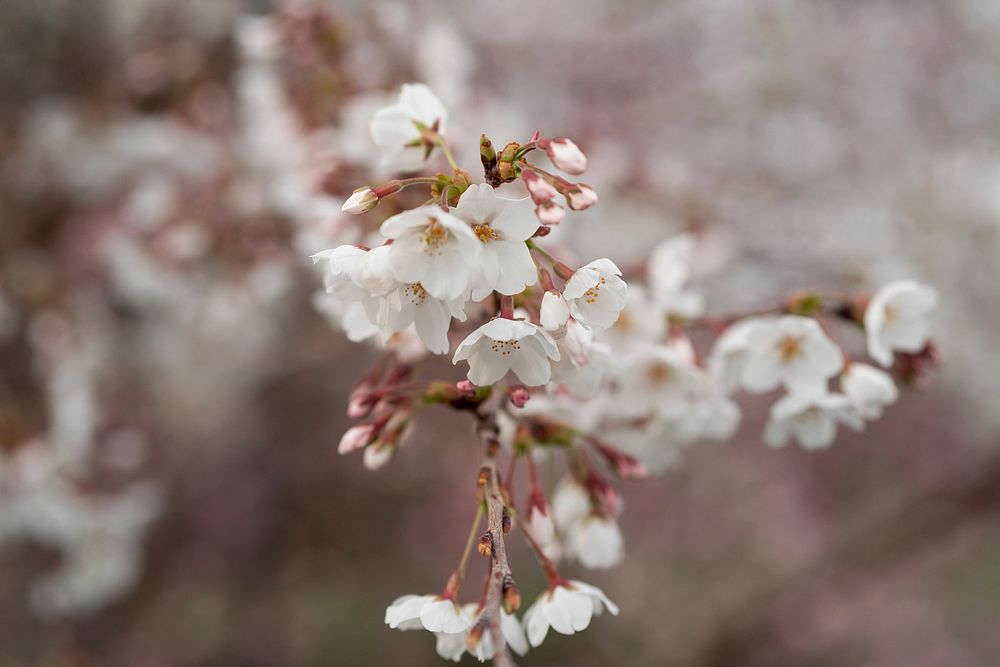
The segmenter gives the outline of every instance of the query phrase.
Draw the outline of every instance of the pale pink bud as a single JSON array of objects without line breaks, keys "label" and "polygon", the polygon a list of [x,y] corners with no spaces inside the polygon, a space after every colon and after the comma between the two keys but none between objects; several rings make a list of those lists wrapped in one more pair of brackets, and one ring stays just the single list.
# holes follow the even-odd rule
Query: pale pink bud
[{"label": "pale pink bud", "polygon": [[475,385],[470,381],[466,379],[466,380],[457,381],[456,385],[457,389],[464,395],[470,395],[474,394],[475,390]]},{"label": "pale pink bud", "polygon": [[526,405],[530,397],[528,389],[522,386],[517,386],[510,390],[509,394],[511,401],[515,407],[522,408]]},{"label": "pale pink bud", "polygon": [[376,430],[374,424],[363,424],[356,425],[347,430],[342,437],[338,446],[338,453],[342,455],[366,446],[374,440],[376,435]]},{"label": "pale pink bud", "polygon": [[363,463],[366,469],[373,471],[377,470],[385,466],[392,458],[395,452],[396,447],[392,445],[374,444],[365,449],[363,457]]},{"label": "pale pink bud", "polygon": [[577,211],[584,210],[597,203],[598,198],[593,189],[586,185],[581,183],[574,186],[568,190],[565,194],[570,208]]},{"label": "pale pink bud", "polygon": [[550,201],[541,203],[536,206],[535,214],[541,224],[548,226],[558,225],[565,218],[565,211],[563,207]]},{"label": "pale pink bud", "polygon": [[522,177],[529,193],[534,203],[539,204],[550,201],[559,193],[555,188],[536,173],[529,170],[523,172]]},{"label": "pale pink bud", "polygon": [[587,158],[574,142],[564,137],[559,137],[546,142],[545,150],[549,158],[560,170],[573,175],[583,174],[587,166]]},{"label": "pale pink bud", "polygon": [[349,401],[347,411],[347,416],[352,419],[362,419],[366,417],[371,413],[375,403],[374,397],[369,393],[357,393],[356,395],[352,395]]},{"label": "pale pink bud", "polygon": [[342,206],[342,211],[351,214],[361,214],[369,211],[375,208],[378,204],[379,198],[375,192],[369,187],[363,187],[354,191],[352,194]]}]

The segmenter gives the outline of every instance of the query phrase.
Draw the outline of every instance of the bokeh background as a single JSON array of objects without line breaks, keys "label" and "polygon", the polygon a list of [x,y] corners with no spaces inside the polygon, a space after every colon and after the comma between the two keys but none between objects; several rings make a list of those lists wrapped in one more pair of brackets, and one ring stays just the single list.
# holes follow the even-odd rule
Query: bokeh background
[{"label": "bokeh background", "polygon": [[[270,2],[130,0],[0,0],[0,666],[278,666],[442,664],[427,633],[392,633],[381,623],[384,606],[399,594],[438,589],[455,564],[472,513],[469,501],[479,450],[464,418],[443,412],[423,415],[416,433],[387,469],[369,474],[358,457],[337,457],[347,395],[376,357],[368,347],[350,344],[312,305],[317,281],[305,258],[343,232],[338,205],[353,188],[380,176],[366,133],[367,117],[405,81],[426,81],[449,106],[458,158],[473,170],[480,130],[500,144],[541,132],[572,136],[591,157],[587,178],[602,202],[562,232],[579,253],[637,266],[652,243],[684,230],[700,239],[696,282],[712,313],[775,304],[796,288],[863,289],[908,276],[936,286],[942,296],[932,324],[947,363],[927,389],[910,392],[864,435],[843,433],[828,452],[770,451],[759,441],[768,403],[749,399],[737,438],[692,449],[665,477],[625,486],[626,561],[612,572],[571,572],[602,587],[623,609],[571,639],[552,634],[524,665],[961,666],[1000,665],[1000,275],[1000,4],[993,0],[752,0],[427,2]],[[527,597],[543,585],[528,552],[514,539],[513,566]],[[426,374],[458,378],[446,360],[432,364]]]}]

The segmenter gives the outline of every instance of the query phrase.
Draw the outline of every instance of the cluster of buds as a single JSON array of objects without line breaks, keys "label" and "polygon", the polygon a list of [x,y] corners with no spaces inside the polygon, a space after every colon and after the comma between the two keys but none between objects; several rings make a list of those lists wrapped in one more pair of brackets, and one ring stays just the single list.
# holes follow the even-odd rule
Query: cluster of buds
[{"label": "cluster of buds", "polygon": [[[890,284],[868,299],[809,292],[765,312],[716,318],[702,316],[702,298],[688,287],[697,243],[687,234],[655,247],[640,280],[625,281],[618,265],[604,257],[574,268],[540,243],[567,214],[598,203],[593,189],[550,172],[527,160],[533,151],[543,151],[557,170],[574,177],[585,171],[588,159],[570,139],[533,136],[526,143],[509,142],[498,152],[485,134],[479,140],[484,183],[457,165],[444,137],[447,111],[425,86],[407,85],[397,103],[377,113],[370,129],[385,163],[405,172],[422,168],[438,150],[447,160],[451,171],[403,178],[353,192],[342,209],[349,214],[368,213],[383,199],[412,187],[428,188],[428,199],[421,205],[387,217],[362,245],[343,245],[313,256],[324,269],[324,286],[340,322],[352,341],[371,340],[397,357],[362,381],[350,398],[349,415],[364,422],[350,429],[340,443],[341,454],[364,448],[366,466],[376,469],[389,460],[411,427],[416,408],[439,404],[473,415],[486,446],[469,537],[459,563],[440,593],[402,596],[386,609],[385,622],[395,630],[424,629],[436,634],[439,655],[457,661],[465,653],[510,664],[507,646],[520,654],[541,643],[550,629],[569,635],[587,628],[593,616],[619,610],[600,589],[559,574],[563,561],[600,569],[617,566],[625,556],[618,520],[624,503],[608,479],[639,480],[673,466],[684,448],[702,440],[728,440],[738,428],[742,411],[732,395],[739,388],[752,392],[786,391],[773,405],[763,440],[775,447],[796,439],[807,450],[831,445],[839,423],[860,429],[899,396],[889,373],[848,358],[832,332],[837,323],[863,328],[870,357],[910,382],[935,361],[926,316],[937,298],[931,289],[908,280]],[[530,545],[549,583],[520,619],[521,595],[507,562],[504,540],[513,529]],[[425,354],[452,354],[453,364],[467,364],[465,379],[413,382],[414,348]],[[472,546],[489,564],[483,593],[476,602],[460,602]],[[564,460],[566,475],[550,490],[539,481],[537,461]],[[707,355],[697,351],[693,329],[707,329],[716,337]],[[514,494],[513,476],[522,460],[529,482],[523,499]],[[506,452],[510,458],[509,479],[500,479],[495,459]],[[500,191],[521,188],[526,196],[502,196]]]}]

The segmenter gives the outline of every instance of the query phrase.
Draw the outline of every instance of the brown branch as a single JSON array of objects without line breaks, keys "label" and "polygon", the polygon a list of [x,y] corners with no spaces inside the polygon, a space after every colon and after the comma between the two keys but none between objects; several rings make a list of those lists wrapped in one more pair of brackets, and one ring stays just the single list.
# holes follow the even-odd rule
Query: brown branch
[{"label": "brown branch", "polygon": [[487,508],[487,531],[480,542],[481,552],[491,558],[491,572],[488,584],[486,601],[481,618],[487,625],[495,651],[493,661],[497,667],[516,667],[504,640],[501,625],[501,612],[505,597],[517,592],[507,559],[504,535],[510,524],[502,491],[500,477],[496,462],[496,455],[499,445],[495,420],[491,417],[481,417],[479,428],[480,435],[486,445],[486,450],[479,475],[479,482]]}]

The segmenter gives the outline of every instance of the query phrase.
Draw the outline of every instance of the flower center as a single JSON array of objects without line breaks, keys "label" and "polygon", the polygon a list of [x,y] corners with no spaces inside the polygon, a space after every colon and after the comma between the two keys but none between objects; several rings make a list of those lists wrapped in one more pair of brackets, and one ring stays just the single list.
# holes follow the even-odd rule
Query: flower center
[{"label": "flower center", "polygon": [[441,253],[441,247],[447,243],[449,239],[449,231],[434,218],[429,218],[429,225],[424,231],[421,240],[424,245],[424,253],[431,255]]},{"label": "flower center", "polygon": [[778,341],[778,350],[782,361],[787,363],[800,354],[802,339],[794,336],[787,336]]},{"label": "flower center", "polygon": [[413,305],[418,306],[424,303],[427,299],[429,295],[419,282],[417,282],[406,286],[403,290],[404,294],[410,301]]},{"label": "flower center", "polygon": [[672,371],[668,364],[661,362],[656,362],[647,369],[647,375],[651,383],[655,385],[660,385],[666,382],[670,376]]},{"label": "flower center", "polygon": [[501,237],[499,232],[493,228],[488,224],[474,225],[473,230],[476,235],[484,244],[494,240],[499,240]]},{"label": "flower center", "polygon": [[596,284],[585,292],[581,297],[588,303],[593,305],[599,297],[601,288],[606,282],[606,277],[601,276]]},{"label": "flower center", "polygon": [[491,346],[491,349],[502,356],[508,356],[514,352],[520,350],[520,346],[519,341],[515,340],[506,341],[494,340]]}]

